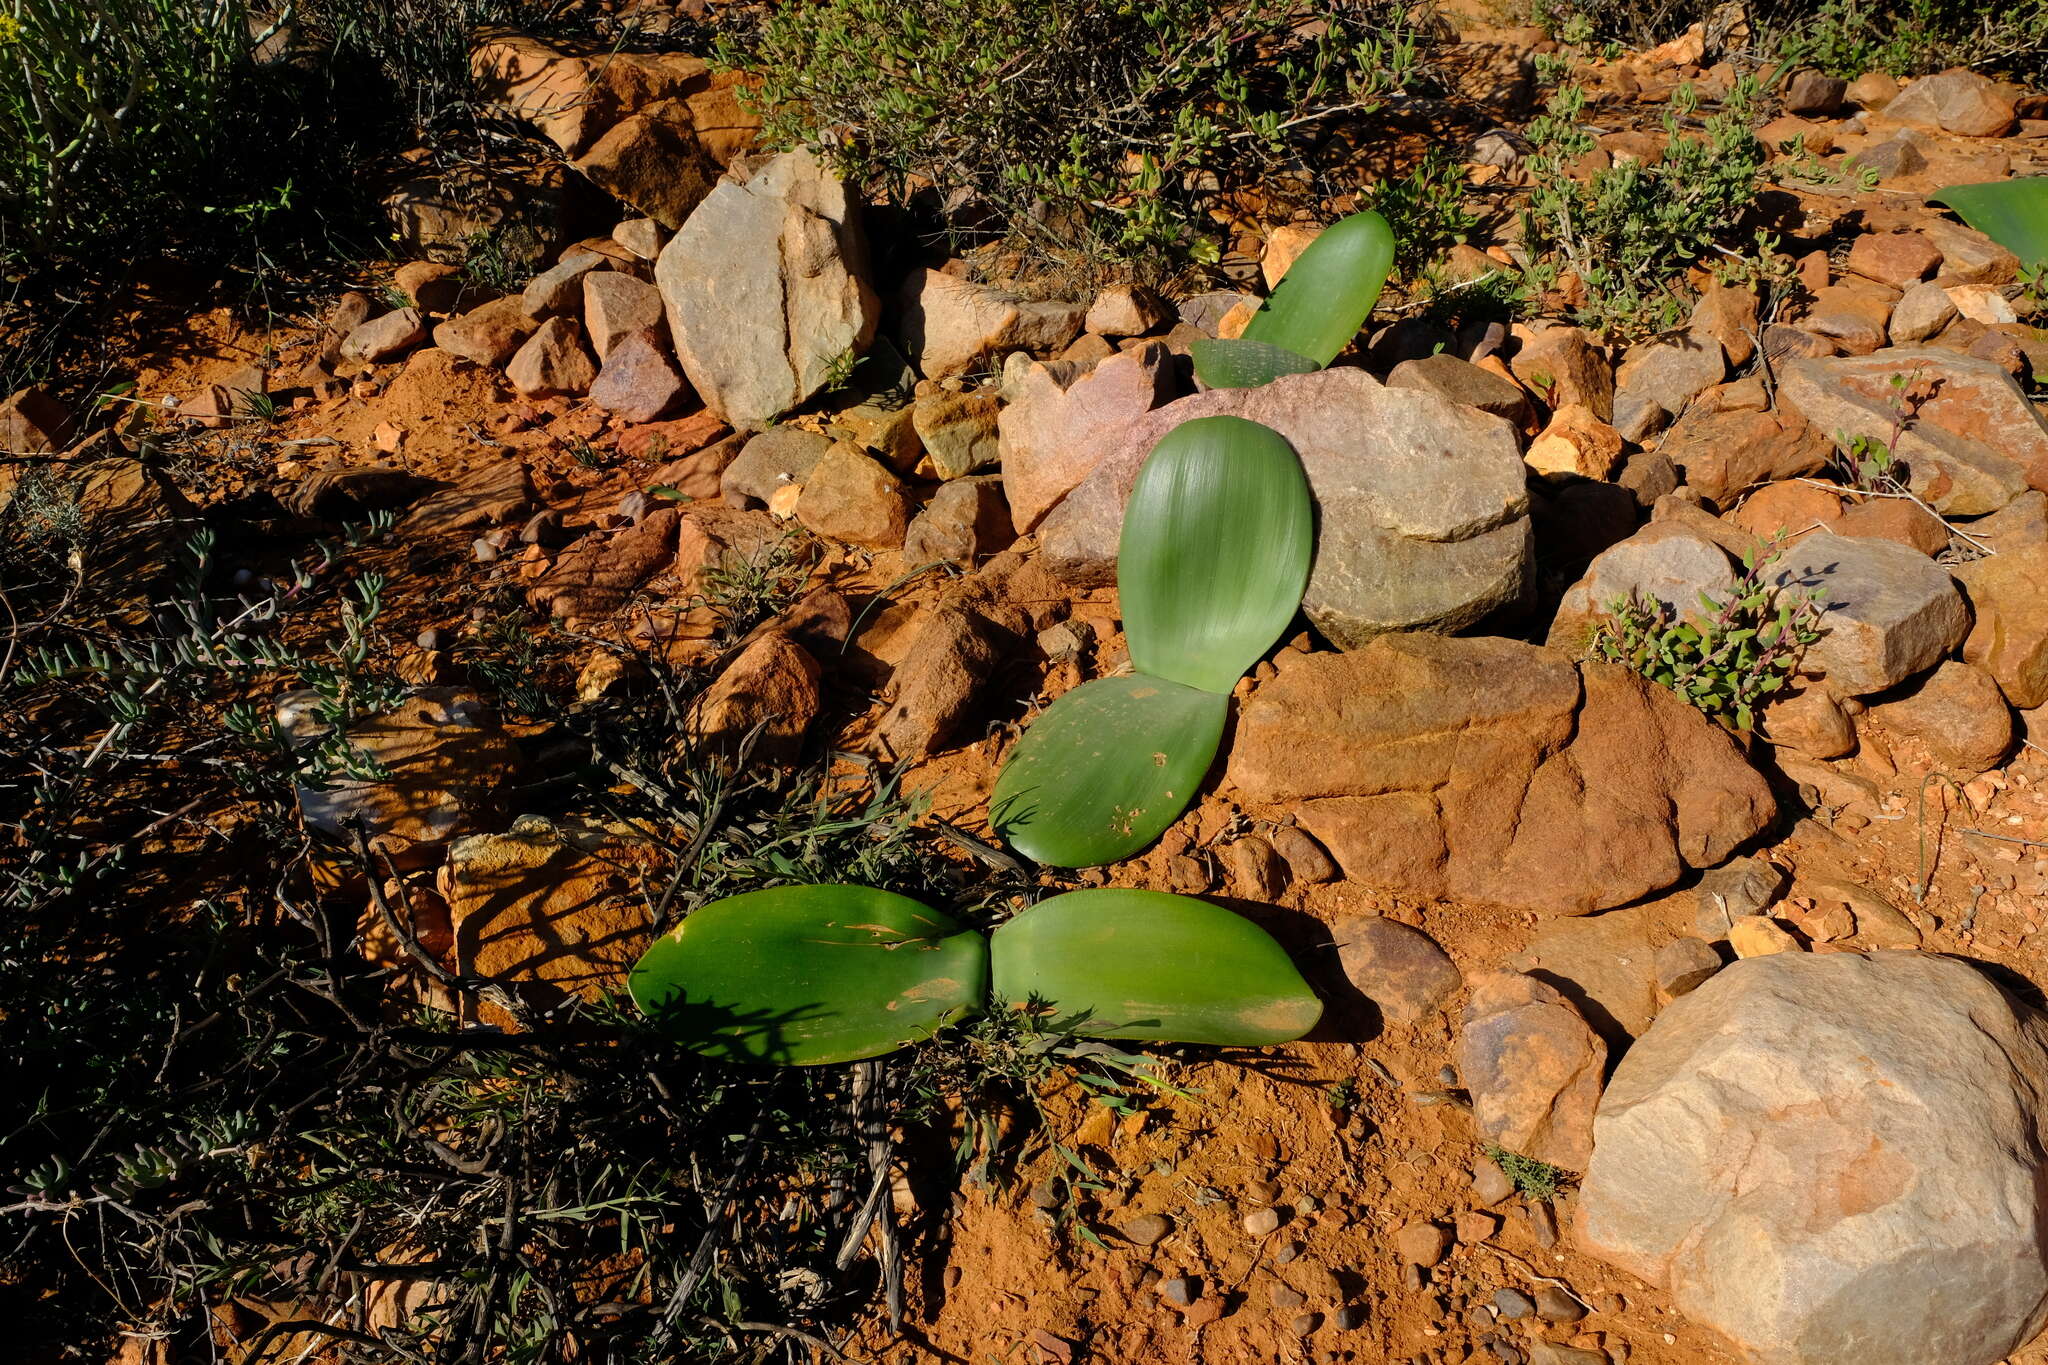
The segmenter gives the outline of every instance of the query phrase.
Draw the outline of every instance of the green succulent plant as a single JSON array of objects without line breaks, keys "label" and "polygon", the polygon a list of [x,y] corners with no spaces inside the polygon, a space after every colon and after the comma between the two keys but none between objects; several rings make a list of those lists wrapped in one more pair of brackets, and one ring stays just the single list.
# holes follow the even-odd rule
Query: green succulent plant
[{"label": "green succulent plant", "polygon": [[629,990],[637,1006],[663,1033],[690,1051],[723,1061],[788,1065],[838,1064],[883,1055],[927,1038],[947,1024],[991,1008],[1043,1011],[1074,1020],[1074,1032],[1102,1037],[1244,1046],[1266,1045],[1301,1037],[1320,1019],[1321,1004],[1279,944],[1252,922],[1208,902],[1164,893],[1116,889],[1056,895],[1015,917],[988,938],[909,898],[860,885],[800,885],[746,893],[703,906],[648,949],[629,975]]},{"label": "green succulent plant", "polygon": [[1283,375],[1325,368],[1353,340],[1368,319],[1393,264],[1395,246],[1392,229],[1381,215],[1368,209],[1348,216],[1324,230],[1297,258],[1238,339],[1202,339],[1189,347],[1199,379],[1211,388],[1258,387]]},{"label": "green succulent plant", "polygon": [[1290,445],[1271,428],[1236,417],[1214,416],[1182,423],[1148,454],[1126,507],[1118,558],[1121,605],[1135,674],[1090,681],[1061,696],[1029,727],[1000,773],[991,798],[992,822],[1015,849],[1040,862],[1069,868],[1117,861],[1151,844],[1186,807],[1215,757],[1234,684],[1279,637],[1293,618],[1307,581],[1313,540],[1312,507],[1306,478]]},{"label": "green succulent plant", "polygon": [[2024,270],[2036,274],[2048,265],[2048,176],[2031,176],[1986,183],[1950,186],[1928,196],[1930,202],[1950,208],[1969,226],[1985,234],[2018,257]]}]

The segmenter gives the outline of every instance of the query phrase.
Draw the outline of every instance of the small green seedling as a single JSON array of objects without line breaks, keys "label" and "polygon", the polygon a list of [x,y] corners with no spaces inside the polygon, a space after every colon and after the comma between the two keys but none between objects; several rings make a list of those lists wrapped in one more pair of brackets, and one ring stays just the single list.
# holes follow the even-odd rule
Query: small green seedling
[{"label": "small green seedling", "polygon": [[1381,214],[1368,210],[1348,216],[1323,231],[1294,262],[1239,338],[1197,341],[1190,349],[1199,379],[1212,388],[1255,387],[1282,375],[1325,368],[1356,336],[1369,317],[1392,266],[1395,248],[1393,231]]},{"label": "small green seedling", "polygon": [[1552,1202],[1568,1182],[1568,1174],[1556,1166],[1489,1144],[1484,1149],[1485,1153],[1507,1176],[1517,1192],[1526,1199],[1539,1202]]},{"label": "small green seedling", "polygon": [[694,1053],[726,1061],[796,1065],[836,1064],[884,1055],[929,1037],[947,1024],[986,1010],[1061,1015],[1078,1036],[1257,1047],[1299,1038],[1316,1024],[1322,1007],[1281,946],[1250,921],[1205,901],[1162,893],[1118,889],[1083,891],[1049,898],[1003,925],[988,939],[910,898],[856,885],[806,885],[746,893],[704,906],[649,948],[628,977],[634,1002],[663,1033]]},{"label": "small green seedling", "polygon": [[1187,805],[1216,756],[1232,687],[1291,623],[1306,585],[1313,540],[1312,506],[1305,476],[1291,446],[1272,429],[1239,418],[1218,416],[1187,421],[1169,433],[1147,457],[1126,507],[1119,551],[1119,589],[1134,675],[1093,680],[1059,697],[1022,737],[1000,775],[990,801],[994,827],[1020,852],[1042,863],[1076,868],[1120,860],[1151,844]]}]

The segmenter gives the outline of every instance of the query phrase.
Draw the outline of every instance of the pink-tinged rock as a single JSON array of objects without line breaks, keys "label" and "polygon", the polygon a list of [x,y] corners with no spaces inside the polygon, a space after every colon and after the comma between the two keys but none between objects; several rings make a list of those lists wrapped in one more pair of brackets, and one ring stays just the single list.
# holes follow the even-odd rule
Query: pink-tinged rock
[{"label": "pink-tinged rock", "polygon": [[1698,614],[1701,593],[1723,600],[1733,591],[1737,577],[1727,551],[1687,525],[1655,520],[1595,557],[1582,577],[1564,593],[1545,639],[1551,647],[1576,653],[1584,650],[1593,628],[1609,619],[1608,608],[1614,601],[1636,597],[1663,604],[1682,618]]},{"label": "pink-tinged rock", "polygon": [[608,263],[600,253],[572,247],[559,262],[529,281],[521,296],[522,306],[528,317],[536,321],[558,315],[575,316],[583,300],[583,280],[587,275],[606,268]]},{"label": "pink-tinged rock", "polygon": [[599,361],[607,359],[615,343],[636,332],[666,331],[661,292],[649,283],[619,271],[593,271],[582,278],[584,330]]},{"label": "pink-tinged rock", "polygon": [[545,320],[515,354],[506,371],[507,379],[522,397],[533,398],[561,395],[575,396],[585,393],[596,378],[596,366],[581,343],[580,328],[573,319],[556,315]]},{"label": "pink-tinged rock", "polygon": [[[1907,463],[1910,489],[1940,512],[1952,516],[1978,516],[1999,510],[2028,485],[2048,490],[2048,425],[2005,370],[1995,362],[1941,348],[1890,348],[1868,356],[1794,360],[1780,370],[1779,400],[1782,407],[1800,412],[1820,431],[1893,443],[1893,454]],[[1895,401],[1901,394],[1893,379],[1908,380],[1919,394],[1904,430],[1894,439]]]},{"label": "pink-tinged rock", "polygon": [[2016,108],[1990,79],[1970,70],[1959,68],[1914,80],[1884,108],[1885,119],[1926,129],[1972,137],[2000,136],[2012,126]]},{"label": "pink-tinged rock", "polygon": [[1354,653],[1307,655],[1252,691],[1241,712],[1228,770],[1246,805],[1286,809],[1330,851],[1352,882],[1425,897],[1448,896],[1556,914],[1580,914],[1634,900],[1675,883],[1688,867],[1714,866],[1776,814],[1768,787],[1724,731],[1678,698],[1613,665],[1575,664],[1560,652],[1502,639],[1385,634]]},{"label": "pink-tinged rock", "polygon": [[491,301],[461,315],[439,323],[433,330],[433,343],[440,349],[482,366],[502,367],[535,331],[536,323],[526,314],[521,298],[514,296]]},{"label": "pink-tinged rock", "polygon": [[1463,974],[1439,945],[1423,931],[1377,915],[1342,918],[1330,927],[1345,978],[1389,1020],[1404,1023],[1420,1022],[1442,1010],[1463,984]]},{"label": "pink-tinged rock", "polygon": [[2048,1314],[2048,1257],[2044,1257],[2038,1192],[2048,1181],[2036,1119],[2048,1076],[2041,1022],[1969,964],[1929,953],[1780,953],[1736,962],[1671,1004],[1619,1063],[1593,1120],[1594,1150],[1580,1193],[1580,1239],[1593,1254],[1668,1292],[1680,1313],[1723,1334],[1755,1365],[1994,1365],[2032,1337]]},{"label": "pink-tinged rock", "polygon": [[768,631],[751,641],[692,705],[686,717],[686,728],[698,743],[727,757],[736,757],[751,740],[750,755],[770,763],[792,763],[800,754],[804,735],[821,710],[820,665],[797,643],[781,631]]},{"label": "pink-tinged rock", "polygon": [[652,422],[683,403],[689,397],[689,387],[655,330],[648,329],[629,333],[615,343],[589,390],[590,400],[600,408],[633,423]]},{"label": "pink-tinged rock", "polygon": [[1119,444],[1136,421],[1173,396],[1171,361],[1165,347],[1152,343],[1107,359],[1076,379],[1059,368],[1034,362],[1017,381],[998,417],[1002,480],[1017,529],[1028,533]]},{"label": "pink-tinged rock", "polygon": [[363,323],[353,329],[341,343],[340,353],[343,358],[368,363],[376,363],[393,358],[425,342],[429,334],[418,310],[409,307],[391,311]]},{"label": "pink-tinged rock", "polygon": [[677,536],[682,514],[680,509],[665,506],[626,528],[608,536],[584,535],[571,544],[528,590],[530,600],[554,619],[590,620],[604,617],[619,609],[644,583],[670,568],[676,557]]},{"label": "pink-tinged rock", "polygon": [[76,432],[77,424],[70,410],[59,400],[39,388],[25,388],[11,395],[0,407],[0,451],[12,454],[34,455],[60,451],[69,445]]},{"label": "pink-tinged rock", "polygon": [[1529,975],[1494,971],[1478,978],[1463,1016],[1459,1049],[1459,1073],[1472,1098],[1474,1125],[1482,1139],[1510,1151],[1571,1171],[1584,1171],[1593,1156],[1593,1116],[1600,1099],[1607,1046],[1559,991]]},{"label": "pink-tinged rock", "polygon": [[1941,264],[1942,253],[1925,235],[1915,232],[1869,233],[1856,238],[1847,256],[1846,265],[1848,270],[1896,290],[1903,290],[1915,283],[1930,278]]},{"label": "pink-tinged rock", "polygon": [[1111,286],[1101,291],[1089,307],[1084,322],[1084,331],[1103,337],[1118,338],[1147,335],[1168,325],[1174,318],[1173,309],[1149,289],[1126,284]]}]

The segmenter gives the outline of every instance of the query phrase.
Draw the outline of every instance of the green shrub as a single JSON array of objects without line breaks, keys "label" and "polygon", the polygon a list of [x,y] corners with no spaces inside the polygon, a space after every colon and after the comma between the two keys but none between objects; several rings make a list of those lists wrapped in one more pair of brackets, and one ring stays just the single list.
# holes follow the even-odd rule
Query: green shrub
[{"label": "green shrub", "polygon": [[1752,728],[1758,711],[1786,685],[1806,648],[1819,638],[1822,607],[1818,593],[1802,593],[1770,580],[1766,571],[1775,557],[1752,554],[1745,557],[1744,572],[1723,601],[1701,593],[1701,612],[1682,615],[1669,604],[1638,592],[1607,604],[1608,615],[1592,631],[1588,648],[1594,657],[1622,664],[1668,690],[1722,724],[1744,732]]},{"label": "green shrub", "polygon": [[1753,78],[1742,77],[1696,135],[1681,130],[1698,106],[1692,87],[1683,85],[1673,96],[1662,123],[1668,140],[1663,155],[1653,164],[1633,161],[1598,170],[1583,184],[1568,173],[1574,162],[1597,147],[1593,135],[1579,123],[1586,92],[1577,85],[1562,86],[1527,131],[1537,149],[1530,159],[1533,186],[1525,216],[1527,241],[1553,254],[1554,264],[1576,274],[1585,288],[1579,320],[1605,331],[1640,332],[1672,326],[1683,317],[1688,303],[1669,282],[1737,225],[1758,191],[1768,154],[1753,132],[1758,91]]},{"label": "green shrub", "polygon": [[999,230],[1042,250],[1216,260],[1220,248],[1204,210],[1218,192],[1277,181],[1284,170],[1312,180],[1309,150],[1342,121],[1366,117],[1403,86],[1415,68],[1418,38],[1392,0],[1115,0],[794,0],[773,9],[757,29],[721,35],[718,59],[759,79],[753,98],[771,146],[810,146],[851,177],[899,196],[928,183],[954,204],[994,213]]}]

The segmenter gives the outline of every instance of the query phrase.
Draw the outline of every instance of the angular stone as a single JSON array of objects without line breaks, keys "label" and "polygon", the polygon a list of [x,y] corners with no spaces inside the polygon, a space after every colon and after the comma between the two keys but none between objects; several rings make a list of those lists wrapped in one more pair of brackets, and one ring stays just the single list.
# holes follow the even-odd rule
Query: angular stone
[{"label": "angular stone", "polygon": [[952,738],[994,681],[1002,655],[1002,632],[988,618],[969,610],[945,607],[928,619],[893,672],[886,691],[888,705],[875,732],[876,745],[891,762],[915,762],[926,757]]},{"label": "angular stone", "polygon": [[1853,721],[1840,704],[1822,685],[1801,685],[1778,694],[1761,712],[1759,729],[1768,744],[1792,749],[1816,759],[1836,759],[1854,751],[1857,742]]},{"label": "angular stone", "polygon": [[1848,270],[1896,290],[1903,290],[1932,276],[1943,260],[1941,252],[1925,235],[1915,232],[1868,233],[1856,238],[1845,261]]},{"label": "angular stone", "polygon": [[665,330],[665,319],[660,291],[645,281],[615,269],[589,272],[582,279],[582,323],[598,360],[607,360],[614,345],[633,333]]},{"label": "angular stone", "polygon": [[1897,297],[1895,292],[1874,283],[1847,280],[1818,290],[1800,322],[1804,330],[1832,341],[1842,353],[1853,356],[1870,354],[1886,345],[1890,314]]},{"label": "angular stone", "polygon": [[1738,368],[1747,365],[1755,353],[1757,342],[1759,300],[1753,290],[1716,283],[1707,286],[1696,303],[1688,323],[1688,332],[1711,336],[1719,342],[1728,366]]},{"label": "angular stone", "polygon": [[521,305],[528,317],[536,321],[559,315],[576,316],[583,299],[583,281],[585,276],[606,268],[608,263],[602,254],[579,247],[573,247],[565,252],[561,260],[529,281],[521,295]]},{"label": "angular stone", "polygon": [[1622,440],[1618,432],[1581,406],[1567,405],[1554,411],[1550,421],[1531,443],[1523,458],[1531,470],[1547,478],[1607,480],[1621,462]]},{"label": "angular stone", "polygon": [[1275,850],[1286,861],[1291,880],[1311,884],[1326,883],[1337,879],[1339,870],[1322,846],[1305,832],[1296,827],[1282,825],[1272,830],[1271,841]]},{"label": "angular stone", "polygon": [[926,268],[911,272],[899,296],[903,340],[908,354],[925,377],[935,379],[966,372],[983,358],[1009,351],[1054,352],[1063,347],[1081,331],[1088,306],[1078,303],[1025,301],[992,288]]},{"label": "angular stone", "polygon": [[419,310],[410,307],[391,311],[362,323],[350,332],[340,345],[341,358],[368,363],[376,363],[391,359],[425,342],[428,338],[428,332]]},{"label": "angular stone", "polygon": [[1112,338],[1143,336],[1164,327],[1175,318],[1172,308],[1150,290],[1139,286],[1125,284],[1111,286],[1099,292],[1087,311],[1083,326],[1087,333]]},{"label": "angular stone", "polygon": [[923,474],[942,480],[956,479],[997,464],[1003,455],[998,436],[998,416],[1003,404],[993,386],[960,393],[941,392],[918,398],[912,407],[912,423],[924,451]]},{"label": "angular stone", "polygon": [[624,220],[615,226],[610,235],[614,242],[640,260],[651,262],[657,259],[660,251],[670,237],[670,230],[654,220],[645,217]]},{"label": "angular stone", "polygon": [[655,331],[650,329],[627,334],[613,345],[588,393],[591,403],[631,423],[650,423],[685,402],[691,390]]},{"label": "angular stone", "polygon": [[0,450],[12,454],[34,455],[62,451],[76,434],[77,424],[71,411],[59,400],[38,388],[26,388],[13,393],[0,407]]},{"label": "angular stone", "polygon": [[572,165],[590,181],[670,231],[679,228],[717,183],[722,166],[699,145],[688,106],[680,100],[665,100],[640,109],[611,125]]},{"label": "angular stone", "polygon": [[1735,963],[1671,1006],[1619,1064],[1596,1117],[1594,1154],[1581,1191],[1581,1239],[1597,1256],[1669,1292],[1680,1312],[1720,1332],[1757,1365],[1850,1365],[1878,1357],[1904,1365],[1993,1365],[2039,1329],[2048,1300],[2037,1192],[2047,1179],[2035,1118],[2048,1082],[2041,1023],[1966,963],[1923,953],[1778,954]]},{"label": "angular stone", "polygon": [[533,398],[561,395],[576,396],[586,392],[597,377],[596,366],[582,344],[579,325],[574,319],[562,316],[547,317],[519,349],[506,368],[506,379],[522,397]]},{"label": "angular stone", "polygon": [[1718,953],[1704,940],[1688,936],[1674,940],[1658,950],[1654,960],[1654,969],[1659,992],[1668,1000],[1690,993],[1720,971],[1724,965]]},{"label": "angular stone", "polygon": [[1702,333],[1685,332],[1654,338],[1631,347],[1615,375],[1617,404],[1623,394],[1649,400],[1674,417],[1682,414],[1691,400],[1726,377],[1726,356],[1718,340]]},{"label": "angular stone", "polygon": [[771,763],[793,763],[801,749],[804,736],[821,709],[820,666],[800,645],[781,631],[768,631],[751,640],[693,704],[685,718],[687,731],[698,744],[727,757],[738,757],[749,739],[753,740],[752,756]]},{"label": "angular stone", "polygon": [[[1252,691],[1240,714],[1228,772],[1247,804],[1286,806],[1335,856],[1352,882],[1422,896],[1444,895],[1552,913],[1579,914],[1630,901],[1675,883],[1687,866],[1712,866],[1770,821],[1775,809],[1766,785],[1725,732],[1674,696],[1615,666],[1573,663],[1563,654],[1503,639],[1384,635],[1354,653],[1307,655]],[[1669,756],[1652,769],[1640,762],[1651,751]]]},{"label": "angular stone", "polygon": [[1888,339],[1893,346],[1912,346],[1926,341],[1940,332],[1957,316],[1956,307],[1944,288],[1929,281],[1922,281],[1907,287],[1892,311],[1887,330]]},{"label": "angular stone", "polygon": [[1312,624],[1339,646],[1354,647],[1387,630],[1459,630],[1522,598],[1530,585],[1531,539],[1524,468],[1512,429],[1500,419],[1419,391],[1385,389],[1360,370],[1337,368],[1279,379],[1261,388],[1204,392],[1151,411],[1127,428],[1121,441],[1039,526],[1040,545],[1049,567],[1070,583],[1102,583],[1112,576],[1124,504],[1144,458],[1166,433],[1191,418],[1227,413],[1263,423],[1287,438],[1301,459],[1319,510],[1320,534],[1303,608]]},{"label": "angular stone", "polygon": [[1471,1095],[1474,1126],[1483,1138],[1505,1149],[1571,1171],[1584,1171],[1593,1155],[1593,1119],[1600,1098],[1607,1047],[1563,996],[1537,979],[1520,973],[1496,972],[1478,977],[1463,1015],[1459,1049],[1459,1072]]},{"label": "angular stone", "polygon": [[682,511],[663,507],[631,526],[607,536],[586,535],[573,542],[528,589],[529,599],[553,619],[595,620],[618,610],[641,585],[672,566]]},{"label": "angular stone", "polygon": [[1960,284],[2006,285],[2017,281],[2020,263],[2016,255],[1981,232],[1945,219],[1937,219],[1923,225],[1921,230],[1943,253],[1942,265],[1932,282],[1943,287]]},{"label": "angular stone", "polygon": [[1963,644],[1963,660],[1989,673],[2011,704],[2024,710],[2048,705],[2048,542],[2003,546],[1996,555],[1956,566],[1954,573],[1968,597],[1975,620]]},{"label": "angular stone", "polygon": [[2011,709],[1998,684],[1987,673],[1969,663],[1950,660],[1920,680],[1904,694],[1871,706],[1868,715],[1886,728],[1918,739],[1944,768],[1973,776],[1996,767],[2012,748],[2015,734]]},{"label": "angular stone", "polygon": [[1530,397],[1520,386],[1499,375],[1447,352],[1431,356],[1404,361],[1394,367],[1385,381],[1390,388],[1414,388],[1501,417],[1519,428],[1529,419]]},{"label": "angular stone", "polygon": [[829,437],[801,427],[779,426],[748,439],[738,456],[726,467],[721,478],[721,495],[728,506],[739,508],[767,505],[778,489],[791,485],[802,485],[834,443]]},{"label": "angular stone", "polygon": [[472,472],[454,485],[423,499],[404,520],[403,529],[415,535],[433,535],[477,530],[518,520],[533,510],[533,488],[524,465],[517,458],[508,458]]},{"label": "angular stone", "polygon": [[1032,363],[1006,391],[1007,402],[998,418],[1002,478],[1014,521],[1021,532],[1032,531],[1046,514],[1116,448],[1135,421],[1174,396],[1170,357],[1164,345],[1148,344],[1102,361],[1086,374],[1077,377],[1057,366]]},{"label": "angular stone", "polygon": [[1913,80],[1884,110],[1885,119],[1926,129],[1972,137],[1993,137],[2005,133],[2015,121],[2014,105],[1987,77],[1962,67]]},{"label": "angular stone", "polygon": [[[1907,463],[1910,489],[1941,513],[1958,516],[1982,515],[2000,509],[2030,483],[2048,487],[2048,423],[2028,402],[2009,374],[1994,362],[1935,348],[1889,348],[1868,356],[1795,360],[1782,367],[1779,400],[1829,435],[1894,442],[1893,455]],[[1906,426],[1892,441],[1900,391],[1891,381],[1902,378],[1913,382],[1926,395],[1913,404]]]},{"label": "angular stone", "polygon": [[[358,821],[375,848],[396,855],[415,846],[439,846],[481,828],[492,816],[498,791],[517,778],[518,750],[476,693],[460,688],[431,688],[418,691],[387,712],[353,721],[347,729],[351,745],[385,771],[379,778],[331,778],[322,789],[299,787],[298,802],[306,830],[324,840],[348,847]],[[310,693],[293,693],[278,701],[278,724],[295,743],[322,733],[324,727],[308,722],[305,709],[318,699]]]},{"label": "angular stone", "polygon": [[1788,112],[1799,114],[1832,114],[1841,108],[1849,84],[1845,79],[1829,76],[1817,70],[1805,69],[1794,74],[1786,84],[1782,105]]},{"label": "angular stone", "polygon": [[1374,1003],[1388,1020],[1416,1024],[1442,1010],[1463,983],[1462,973],[1435,941],[1422,931],[1383,917],[1363,916],[1338,920],[1330,929],[1345,976],[1356,989]]},{"label": "angular stone", "polygon": [[1698,614],[1701,593],[1721,599],[1735,586],[1736,574],[1728,553],[1686,526],[1654,521],[1629,538],[1595,556],[1581,579],[1565,592],[1545,639],[1551,647],[1576,652],[1583,649],[1594,627],[1608,619],[1612,603],[1636,597],[1665,604],[1681,618]]},{"label": "angular stone", "polygon": [[1761,539],[1795,538],[1821,525],[1840,522],[1844,516],[1841,497],[1828,489],[1799,479],[1768,483],[1750,494],[1729,517],[1735,524]]},{"label": "angular stone", "polygon": [[1629,906],[1581,917],[1559,917],[1538,923],[1526,948],[1508,958],[1507,965],[1557,989],[1611,1048],[1623,1049],[1649,1025],[1657,1006],[1654,986],[1651,918],[1646,906]]},{"label": "angular stone", "polygon": [[971,569],[986,557],[1009,548],[1016,536],[998,475],[982,475],[953,480],[943,485],[911,522],[904,538],[905,560],[913,566],[943,561]]},{"label": "angular stone", "polygon": [[1783,953],[1797,953],[1803,950],[1799,940],[1775,920],[1764,916],[1750,916],[1738,920],[1729,928],[1728,943],[1738,959],[1748,959]]},{"label": "angular stone", "polygon": [[744,183],[726,179],[715,186],[663,250],[655,267],[679,362],[708,408],[736,429],[760,429],[822,390],[839,368],[863,353],[874,338],[880,305],[865,279],[867,252],[857,197],[805,152],[774,156]]},{"label": "angular stone", "polygon": [[1605,350],[1582,327],[1552,326],[1531,331],[1519,326],[1514,330],[1521,344],[1509,360],[1513,374],[1520,383],[1552,409],[1570,404],[1586,407],[1602,420],[1612,422],[1614,415],[1615,375]]},{"label": "angular stone", "polygon": [[514,296],[493,300],[436,325],[433,331],[433,343],[440,349],[477,364],[494,368],[505,365],[532,334],[537,324],[526,314],[521,298]]},{"label": "angular stone", "polygon": [[1871,537],[1905,545],[1931,557],[1949,548],[1950,534],[1940,519],[1913,502],[1896,498],[1872,498],[1854,507],[1834,522],[1831,529],[1839,535]]},{"label": "angular stone", "polygon": [[795,517],[817,535],[871,548],[896,548],[902,546],[909,521],[909,504],[902,483],[882,465],[849,444],[836,443],[827,450],[803,481],[802,492],[795,504]]},{"label": "angular stone", "polygon": [[457,307],[463,291],[463,280],[459,268],[450,264],[430,261],[413,261],[399,267],[394,273],[393,283],[413,306],[426,313],[445,314]]},{"label": "angular stone", "polygon": [[1683,416],[1658,445],[1658,451],[1684,472],[1686,483],[1705,497],[1722,503],[1755,484],[1816,474],[1827,468],[1835,451],[1832,443],[1817,426],[1801,419],[1798,413],[1739,410],[1712,411],[1696,410]]},{"label": "angular stone", "polygon": [[1931,667],[1962,642],[1970,626],[1969,611],[1949,574],[1918,551],[1888,541],[1840,536],[1823,529],[1793,545],[1773,578],[1793,588],[1819,593],[1821,637],[1803,655],[1802,671],[1824,676],[1830,689],[1843,696],[1862,696],[1888,689]]}]

